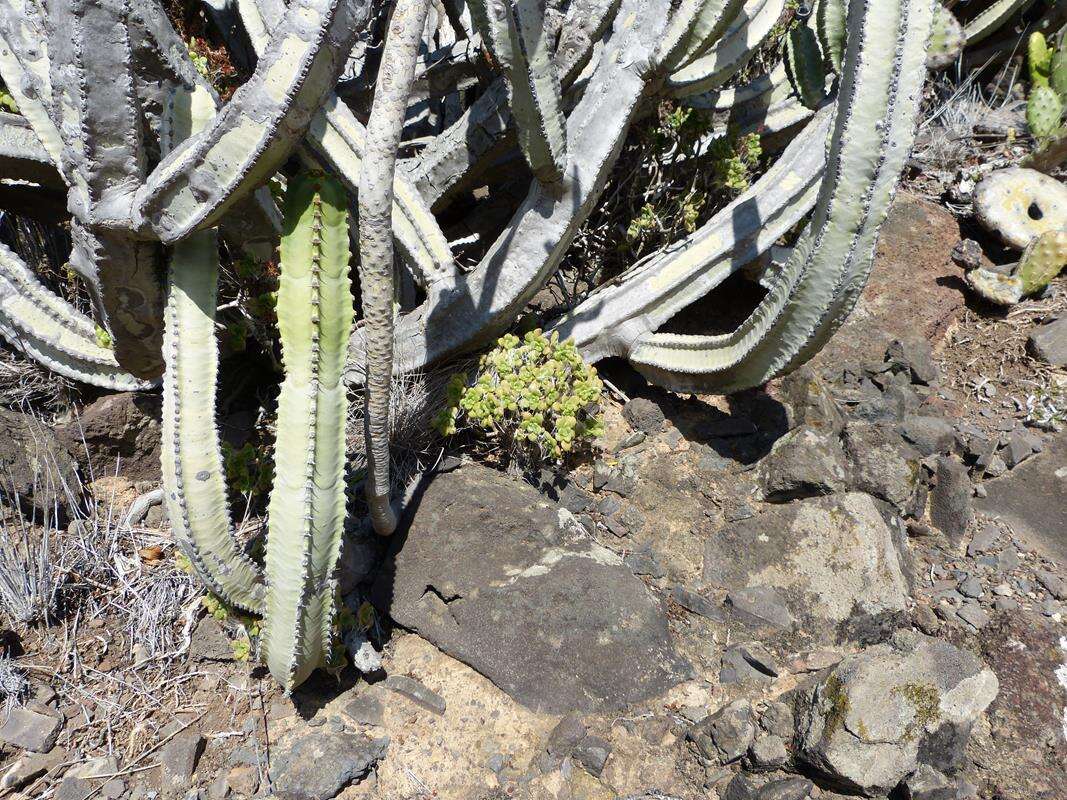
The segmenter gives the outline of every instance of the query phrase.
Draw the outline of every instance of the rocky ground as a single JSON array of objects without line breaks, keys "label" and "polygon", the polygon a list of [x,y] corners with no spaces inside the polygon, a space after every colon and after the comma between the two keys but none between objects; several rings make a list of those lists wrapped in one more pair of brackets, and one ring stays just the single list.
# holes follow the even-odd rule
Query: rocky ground
[{"label": "rocky ground", "polygon": [[[288,699],[249,655],[248,625],[209,604],[177,563],[159,504],[158,401],[149,395],[87,398],[55,426],[24,412],[0,411],[0,457],[6,477],[0,560],[22,583],[0,580],[6,616],[0,686],[9,711],[0,727],[0,798],[98,798],[493,799],[800,800],[858,796],[912,800],[1056,800],[1067,796],[1067,436],[1061,431],[1067,363],[1067,277],[1006,313],[971,297],[961,279],[965,265],[1002,262],[1005,254],[968,218],[968,193],[987,164],[1010,163],[1016,155],[1003,109],[980,120],[985,152],[950,169],[931,167],[937,132],[927,132],[884,232],[872,280],[856,313],[815,362],[764,390],[727,398],[676,397],[655,391],[618,365],[604,365],[616,392],[606,406],[607,433],[596,455],[566,473],[544,472],[538,485],[450,455],[419,483],[398,536],[384,543],[352,535],[342,567],[342,589],[381,661],[358,634],[348,641],[365,669],[317,674]],[[223,434],[238,448],[255,426],[255,414],[235,409],[223,421]]]}]

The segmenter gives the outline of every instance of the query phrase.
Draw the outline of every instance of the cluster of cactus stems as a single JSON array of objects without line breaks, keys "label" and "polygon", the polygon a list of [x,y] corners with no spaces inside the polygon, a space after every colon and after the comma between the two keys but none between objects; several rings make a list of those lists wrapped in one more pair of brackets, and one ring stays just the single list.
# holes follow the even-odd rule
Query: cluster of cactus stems
[{"label": "cluster of cactus stems", "polygon": [[1043,144],[1062,134],[1064,113],[1067,106],[1067,39],[1061,39],[1059,46],[1050,46],[1043,33],[1034,31],[1028,41],[1027,63],[1030,80],[1030,92],[1027,102],[1026,119],[1031,132],[1036,139]]},{"label": "cluster of cactus stems", "polygon": [[[224,104],[199,72],[157,0],[0,0],[0,75],[19,113],[0,112],[0,171],[36,191],[41,212],[71,220],[71,265],[93,297],[92,318],[50,293],[14,251],[0,244],[0,334],[28,354],[68,377],[114,389],[144,389],[163,379],[164,471],[168,512],[176,539],[206,584],[227,603],[263,615],[262,651],[272,672],[291,690],[329,653],[336,567],[345,517],[343,423],[348,391],[365,389],[368,505],[375,529],[388,534],[397,523],[389,495],[388,411],[390,378],[481,347],[501,336],[556,270],[604,188],[631,126],[664,98],[715,115],[698,154],[726,135],[791,133],[783,153],[751,188],[683,240],[650,255],[547,326],[590,360],[621,355],[653,381],[679,391],[727,392],[759,384],[809,359],[843,321],[865,283],[878,234],[913,136],[925,68],[951,64],[965,44],[984,40],[1030,6],[1028,0],[997,0],[963,26],[932,0],[821,0],[796,7],[784,0],[473,0],[435,31],[426,31],[428,0],[230,0],[212,7],[230,21],[219,30],[236,53],[251,45],[250,77]],[[284,363],[265,563],[250,558],[230,519],[214,413],[218,360],[214,329],[220,238],[262,263],[281,241],[278,323]],[[527,194],[476,263],[460,265],[438,217],[515,153],[533,174]],[[807,218],[807,226],[783,266],[761,275],[768,295],[733,332],[682,337],[659,331],[674,315],[762,256]],[[480,82],[440,83],[441,50],[479,62]],[[738,79],[760,51],[772,52],[784,32],[783,60],[745,83]],[[361,319],[354,326],[348,224],[355,216]],[[382,48],[352,46],[383,13],[389,16]],[[281,170],[287,184],[283,215],[265,185]],[[450,108],[431,136],[417,109]],[[342,84],[374,87],[368,112]],[[405,307],[398,286],[416,287]]]}]

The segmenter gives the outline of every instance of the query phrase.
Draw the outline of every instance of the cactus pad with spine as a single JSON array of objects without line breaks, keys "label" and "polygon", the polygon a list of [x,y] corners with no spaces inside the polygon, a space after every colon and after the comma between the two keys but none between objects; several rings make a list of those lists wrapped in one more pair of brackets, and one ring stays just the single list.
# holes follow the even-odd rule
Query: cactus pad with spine
[{"label": "cactus pad with spine", "polygon": [[1027,101],[1026,114],[1027,124],[1032,134],[1040,143],[1053,138],[1061,131],[1064,112],[1064,103],[1056,91],[1049,86],[1037,86],[1030,94]]},{"label": "cactus pad with spine", "polygon": [[1022,287],[1024,295],[1031,295],[1043,290],[1067,265],[1067,229],[1063,230],[1048,231],[1038,236],[1028,245],[1014,273],[1022,282]]},{"label": "cactus pad with spine", "polygon": [[949,9],[938,3],[935,6],[934,24],[929,46],[927,65],[931,69],[941,69],[954,63],[962,51],[966,42],[963,27]]}]

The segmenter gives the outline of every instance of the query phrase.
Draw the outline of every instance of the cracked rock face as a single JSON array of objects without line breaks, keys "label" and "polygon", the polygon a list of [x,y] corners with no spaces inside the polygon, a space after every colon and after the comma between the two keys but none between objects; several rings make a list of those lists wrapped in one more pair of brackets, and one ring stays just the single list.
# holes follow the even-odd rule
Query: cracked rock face
[{"label": "cracked rock face", "polygon": [[438,475],[415,503],[414,517],[406,534],[398,534],[387,562],[375,584],[373,598],[376,606],[450,655],[470,665],[524,705],[542,712],[615,711],[660,694],[689,676],[690,668],[674,651],[663,610],[618,556],[598,544],[564,511],[543,499],[532,487],[485,468],[465,465],[461,470]]},{"label": "cracked rock face", "polygon": [[973,656],[943,641],[908,632],[898,632],[889,643],[876,645],[846,659],[798,700],[797,741],[799,759],[845,790],[871,795],[888,793],[921,763],[950,774],[957,768],[974,722],[998,694],[998,678]]}]

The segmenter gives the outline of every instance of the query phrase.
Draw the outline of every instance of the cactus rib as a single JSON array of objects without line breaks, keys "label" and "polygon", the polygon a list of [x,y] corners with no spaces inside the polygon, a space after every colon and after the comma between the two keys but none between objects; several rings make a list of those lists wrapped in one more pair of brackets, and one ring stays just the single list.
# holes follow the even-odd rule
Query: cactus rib
[{"label": "cactus rib", "polygon": [[536,0],[473,0],[472,14],[483,40],[505,72],[511,111],[517,127],[520,147],[535,176],[543,183],[551,184],[561,181],[566,163],[567,142],[562,107],[561,86],[550,52],[550,36],[546,30],[542,4]]},{"label": "cactus rib", "polygon": [[[167,274],[167,300],[165,310],[162,436],[162,467],[166,509],[177,543],[207,586],[228,604],[259,614],[262,608],[264,590],[262,571],[244,552],[232,528],[219,437],[215,423],[218,352],[215,329],[218,252],[215,230],[209,229],[193,233],[174,247]],[[207,124],[214,112],[213,98],[205,91],[177,90],[170,100],[168,132],[160,141],[168,149],[170,136],[179,141]]]},{"label": "cactus rib", "polygon": [[270,671],[288,692],[302,681],[328,656],[334,612],[334,572],[340,553],[345,513],[344,471],[347,394],[341,379],[344,366],[345,345],[352,326],[353,298],[349,274],[350,261],[347,199],[343,189],[331,179],[303,174],[290,181],[286,194],[277,310],[285,373],[279,396],[274,486],[269,501],[263,650]]},{"label": "cactus rib", "polygon": [[[395,180],[392,222],[394,235],[403,253],[414,266],[418,282],[423,285],[451,272],[453,268],[453,259],[447,240],[425,201],[404,175],[398,172]],[[329,93],[308,128],[307,145],[319,159],[334,169],[350,193],[356,196],[365,146],[366,130],[346,104],[334,94]],[[239,0],[239,9],[251,42],[257,54],[262,54],[268,40],[267,31],[280,23],[284,15],[284,4],[277,0]]]},{"label": "cactus rib", "polygon": [[680,391],[733,391],[757,385],[805,361],[827,339],[854,304],[869,271],[879,228],[884,218],[913,137],[932,13],[928,0],[898,0],[853,2],[849,9],[845,64],[827,170],[811,227],[757,309],[732,333],[720,336],[646,335],[633,350],[630,361],[653,381]]},{"label": "cactus rib", "polygon": [[360,276],[367,346],[366,350],[365,427],[367,442],[368,472],[366,483],[366,497],[374,530],[382,535],[392,534],[396,526],[396,517],[389,501],[389,416],[393,358],[393,328],[394,270],[390,223],[396,158],[413,78],[416,58],[427,11],[427,0],[400,0],[395,7],[389,27],[367,130],[367,140],[359,191]]},{"label": "cactus rib", "polygon": [[669,72],[693,60],[720,38],[739,13],[743,0],[682,0],[670,23],[658,48],[655,60],[657,67]]},{"label": "cactus rib", "polygon": [[266,181],[296,145],[336,81],[355,36],[369,12],[369,2],[352,0],[295,0],[287,8],[283,21],[274,31],[251,79],[239,88],[207,128],[178,147],[155,168],[136,195],[133,224],[145,225],[164,243],[171,243],[197,229],[214,225],[232,203]]},{"label": "cactus rib", "polygon": [[792,28],[787,34],[785,49],[785,65],[791,82],[798,97],[804,106],[813,109],[818,108],[825,96],[826,74],[823,55],[819,47],[814,29],[805,23]]},{"label": "cactus rib", "polygon": [[672,73],[667,80],[666,90],[676,98],[717,89],[747,64],[773,29],[785,8],[785,0],[747,0],[741,12],[723,35],[715,48]]}]

